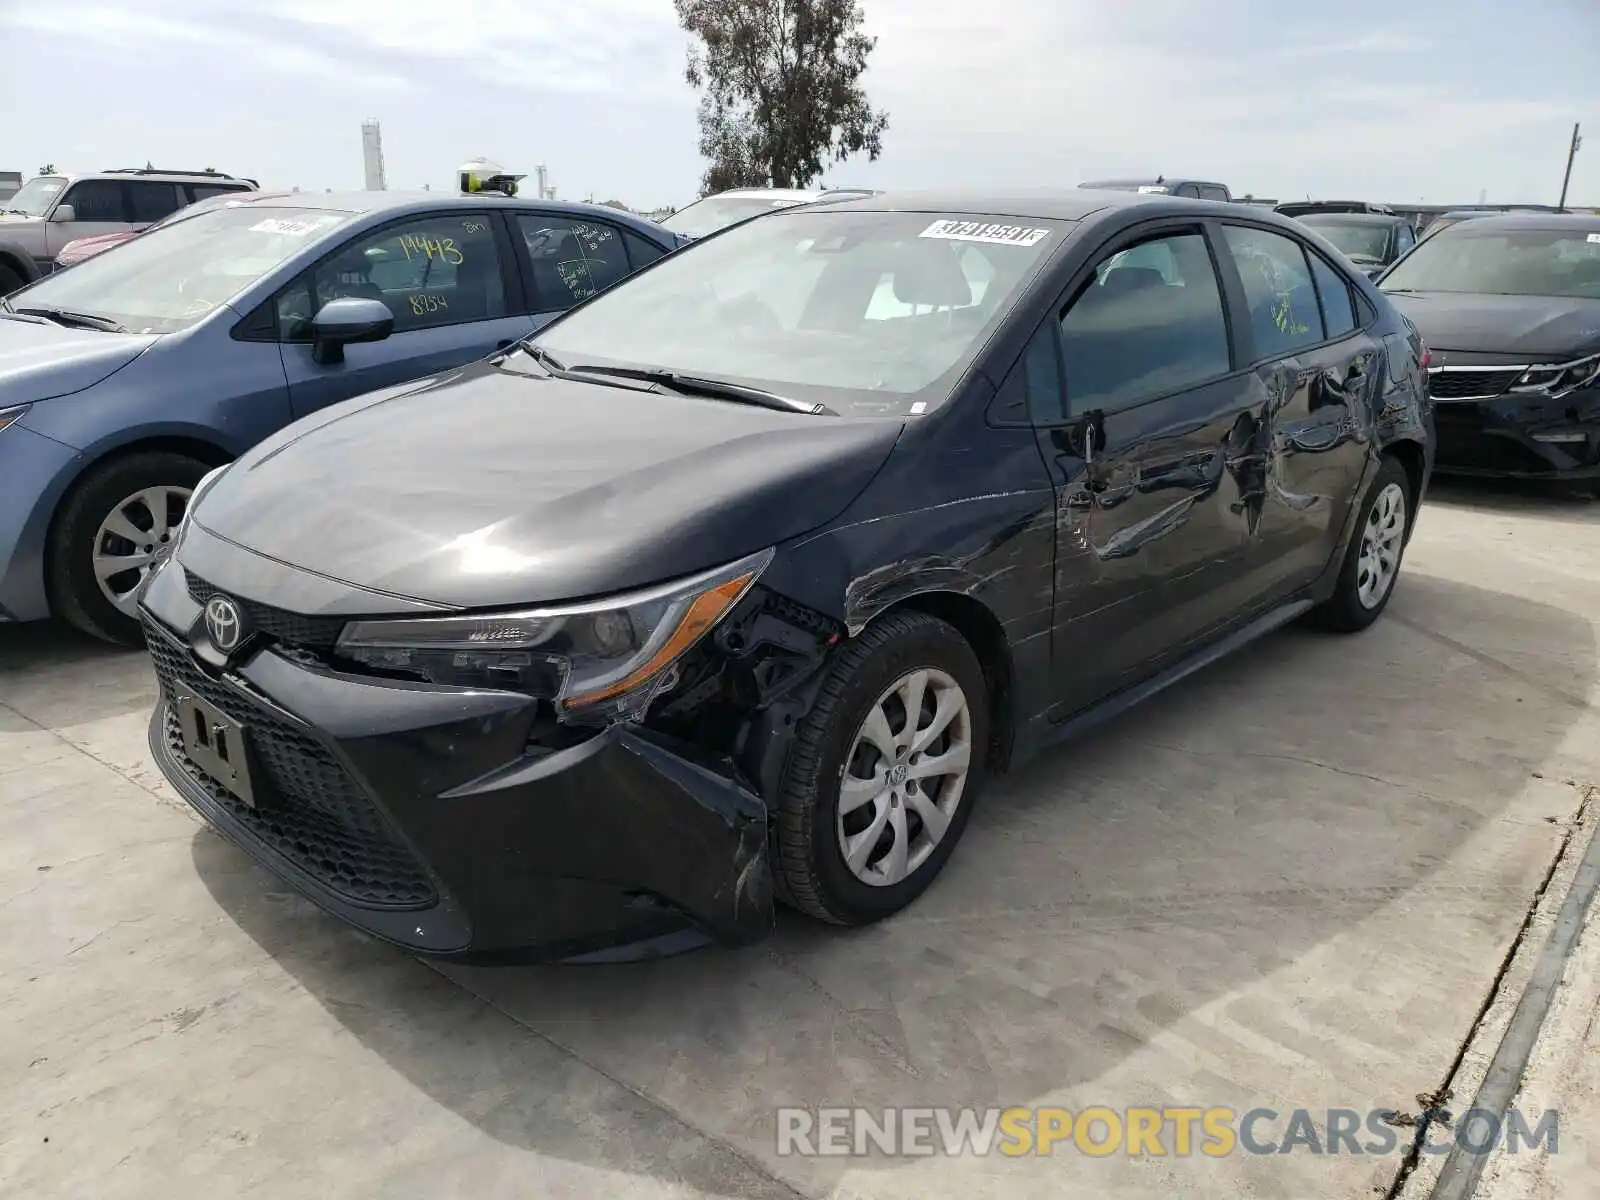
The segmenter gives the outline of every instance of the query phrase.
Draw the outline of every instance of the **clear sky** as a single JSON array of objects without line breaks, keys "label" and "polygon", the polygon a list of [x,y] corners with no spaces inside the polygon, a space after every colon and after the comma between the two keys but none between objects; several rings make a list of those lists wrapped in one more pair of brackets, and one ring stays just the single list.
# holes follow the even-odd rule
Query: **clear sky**
[{"label": "clear sky", "polygon": [[[1600,205],[1600,0],[1344,0],[863,0],[869,29],[879,37],[866,86],[891,119],[880,162],[852,161],[830,171],[830,184],[1054,187],[1117,174],[1188,174],[1221,179],[1239,193],[1437,202],[1556,202],[1572,122],[1588,126],[1568,202]],[[699,180],[694,95],[681,80],[686,43],[666,0],[143,0],[1,0],[0,169],[98,169],[121,165],[214,166],[276,186],[361,187],[361,119],[381,120],[390,187],[450,186],[456,164],[481,154],[524,173],[543,160],[563,198],[619,199],[637,208],[686,203]]]}]

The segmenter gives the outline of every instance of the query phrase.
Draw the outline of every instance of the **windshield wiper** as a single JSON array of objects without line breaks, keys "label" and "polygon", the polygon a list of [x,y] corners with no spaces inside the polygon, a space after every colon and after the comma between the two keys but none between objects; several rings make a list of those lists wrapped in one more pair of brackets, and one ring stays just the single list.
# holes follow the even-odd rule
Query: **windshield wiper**
[{"label": "windshield wiper", "polygon": [[731,400],[777,411],[810,415],[839,415],[822,403],[810,403],[760,388],[661,369],[607,367],[588,364],[575,364],[565,369],[571,373],[607,375],[656,384],[683,393]]},{"label": "windshield wiper", "polygon": [[550,377],[593,385],[615,387],[631,390],[656,391],[657,387],[653,384],[634,382],[631,378],[597,378],[592,374],[579,373],[567,367],[546,350],[527,341],[520,341],[516,348],[532,357]]},{"label": "windshield wiper", "polygon": [[557,359],[546,350],[526,340],[517,342],[517,347],[531,356],[542,367],[554,374],[567,374],[567,368]]},{"label": "windshield wiper", "polygon": [[18,314],[41,317],[68,327],[90,328],[115,333],[127,333],[126,327],[112,319],[94,314],[56,308],[34,307],[12,309]]}]

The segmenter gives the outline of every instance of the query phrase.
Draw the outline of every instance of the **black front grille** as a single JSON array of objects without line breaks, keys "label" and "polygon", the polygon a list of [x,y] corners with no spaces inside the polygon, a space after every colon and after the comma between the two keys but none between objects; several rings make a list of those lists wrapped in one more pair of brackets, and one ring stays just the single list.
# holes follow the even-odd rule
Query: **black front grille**
[{"label": "black front grille", "polygon": [[245,728],[256,807],[247,805],[204,774],[185,754],[177,716],[170,703],[165,704],[165,744],[185,772],[256,839],[353,904],[368,908],[403,909],[431,907],[438,898],[427,876],[353,778],[312,733],[201,671],[186,650],[146,619],[146,639],[166,702],[183,693],[212,705]]},{"label": "black front grille", "polygon": [[[248,629],[278,642],[325,652],[332,651],[346,621],[343,617],[306,616],[225,593],[243,611]],[[202,605],[223,590],[190,572],[185,571],[185,579],[189,597],[196,603]]]},{"label": "black front grille", "polygon": [[1503,370],[1458,370],[1445,368],[1429,373],[1429,392],[1432,399],[1441,400],[1496,397],[1507,391],[1525,371],[1525,367],[1514,367]]}]

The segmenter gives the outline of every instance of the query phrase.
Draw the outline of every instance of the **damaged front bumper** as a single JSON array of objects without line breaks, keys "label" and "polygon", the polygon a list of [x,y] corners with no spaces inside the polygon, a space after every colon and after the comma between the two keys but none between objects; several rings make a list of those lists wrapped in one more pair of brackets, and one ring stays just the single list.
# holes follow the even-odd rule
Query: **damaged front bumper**
[{"label": "damaged front bumper", "polygon": [[307,898],[368,933],[415,952],[477,961],[575,958],[623,947],[675,947],[696,934],[733,946],[759,940],[773,928],[773,893],[766,853],[766,806],[723,765],[653,730],[616,724],[557,750],[538,744],[534,732],[540,702],[520,694],[396,682],[343,673],[297,659],[268,642],[220,668],[204,650],[200,606],[167,577],[182,573],[175,567],[159,573],[144,598],[145,631],[162,691],[148,733],[154,760],[174,787],[214,827]]},{"label": "damaged front bumper", "polygon": [[1436,470],[1442,473],[1491,477],[1572,481],[1600,480],[1600,389],[1591,388],[1557,397],[1534,394],[1508,394],[1488,399],[1433,401],[1437,437]]}]

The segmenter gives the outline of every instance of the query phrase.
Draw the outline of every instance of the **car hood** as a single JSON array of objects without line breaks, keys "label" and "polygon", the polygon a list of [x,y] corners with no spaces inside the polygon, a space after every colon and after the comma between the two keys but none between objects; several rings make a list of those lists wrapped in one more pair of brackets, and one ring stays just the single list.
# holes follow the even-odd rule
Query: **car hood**
[{"label": "car hood", "polygon": [[0,316],[0,405],[35,402],[79,392],[99,382],[132,361],[157,340],[157,335],[130,335],[75,329],[8,316]]},{"label": "car hood", "polygon": [[76,262],[109,248],[129,240],[138,235],[138,231],[128,231],[97,235],[76,239],[66,244],[58,254],[56,259],[58,266],[68,262]]},{"label": "car hood", "polygon": [[1586,354],[1600,348],[1600,300],[1449,293],[1386,293],[1388,297],[1416,324],[1428,346],[1435,349],[1522,356],[1531,361],[1557,361]]},{"label": "car hood", "polygon": [[264,441],[218,478],[195,507],[194,522],[217,536],[283,563],[362,588],[458,608],[509,606],[589,597],[641,586],[718,565],[818,527],[846,509],[882,465],[903,427],[897,420],[794,415],[720,401],[557,380],[486,361],[421,387],[353,400]]}]

